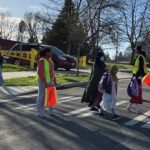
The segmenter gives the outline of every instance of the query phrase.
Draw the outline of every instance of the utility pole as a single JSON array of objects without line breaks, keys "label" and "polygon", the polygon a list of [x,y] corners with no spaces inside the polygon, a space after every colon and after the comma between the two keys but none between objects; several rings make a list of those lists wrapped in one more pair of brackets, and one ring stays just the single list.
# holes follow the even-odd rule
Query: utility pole
[{"label": "utility pole", "polygon": [[22,19],[19,24],[19,28],[20,38],[20,50],[19,61],[19,65],[21,65],[21,58],[22,46],[23,38],[23,34],[26,29],[26,24]]}]

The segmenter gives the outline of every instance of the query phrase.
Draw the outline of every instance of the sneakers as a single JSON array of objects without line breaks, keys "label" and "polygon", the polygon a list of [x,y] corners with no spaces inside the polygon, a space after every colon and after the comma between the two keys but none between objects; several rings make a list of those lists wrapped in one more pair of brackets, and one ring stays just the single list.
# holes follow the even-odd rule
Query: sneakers
[{"label": "sneakers", "polygon": [[130,112],[132,112],[130,107],[127,107],[126,110]]},{"label": "sneakers", "polygon": [[99,112],[101,107],[99,106],[101,105],[96,105],[98,106],[91,107],[91,109],[89,110],[94,111],[98,111]]},{"label": "sneakers", "polygon": [[100,112],[99,115],[100,117],[104,118],[105,116],[104,112]]},{"label": "sneakers", "polygon": [[48,115],[50,116],[53,115],[51,116],[55,115],[55,109],[50,107],[48,110]]},{"label": "sneakers", "polygon": [[41,119],[40,118],[42,119],[42,118],[46,117],[42,114],[37,114],[37,118]]},{"label": "sneakers", "polygon": [[121,117],[116,114],[114,115],[113,116],[111,120],[116,121],[114,120],[119,120]]}]

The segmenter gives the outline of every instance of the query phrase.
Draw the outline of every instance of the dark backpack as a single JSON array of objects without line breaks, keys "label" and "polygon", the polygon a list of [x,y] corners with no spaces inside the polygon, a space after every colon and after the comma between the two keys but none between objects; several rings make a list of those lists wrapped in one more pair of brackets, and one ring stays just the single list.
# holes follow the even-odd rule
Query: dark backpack
[{"label": "dark backpack", "polygon": [[138,96],[139,94],[138,90],[139,86],[135,77],[132,77],[130,82],[129,83],[127,88],[127,92],[129,96],[130,97],[134,96]]},{"label": "dark backpack", "polygon": [[109,87],[111,80],[111,75],[108,73],[104,73],[99,83],[98,90],[98,91],[102,93]]}]

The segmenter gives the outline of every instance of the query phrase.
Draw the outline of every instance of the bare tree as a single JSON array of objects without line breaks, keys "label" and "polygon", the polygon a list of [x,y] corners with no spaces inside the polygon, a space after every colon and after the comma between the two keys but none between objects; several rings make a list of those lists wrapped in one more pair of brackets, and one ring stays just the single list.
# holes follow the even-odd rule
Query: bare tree
[{"label": "bare tree", "polygon": [[148,0],[124,0],[124,2],[121,9],[120,18],[120,25],[122,26],[123,32],[125,36],[128,40],[131,46],[132,52],[131,58],[131,62],[133,65],[135,55],[135,51],[136,47],[139,42],[143,43],[147,38],[150,32],[150,17],[149,19],[150,11],[150,1]]},{"label": "bare tree", "polygon": [[[90,44],[92,48],[91,49],[91,54],[95,52],[96,49],[95,48],[97,42],[97,47],[99,46],[99,42],[105,37],[110,34],[110,28],[114,27],[115,23],[116,24],[112,17],[116,12],[120,5],[119,1],[115,1],[115,2],[111,0],[104,1],[106,0],[88,0],[84,1],[80,0],[75,2],[81,7],[76,7],[77,9],[76,13],[78,21],[78,22],[83,29],[84,27],[84,31],[86,35],[83,39],[81,36],[81,32],[80,28],[72,28],[72,30],[77,34],[72,34],[70,35],[74,35],[79,39],[78,42],[78,48],[77,46],[78,52],[78,58],[79,60],[80,53],[80,49],[83,45],[84,43],[88,41]],[[77,65],[77,69],[78,67],[80,65]],[[74,38],[76,37],[71,37]]]},{"label": "bare tree", "polygon": [[[120,7],[120,0],[73,0],[73,1],[75,5],[75,9],[74,16],[73,16],[78,24],[78,26],[74,26],[74,24],[69,24],[68,28],[70,40],[74,41],[76,43],[73,43],[77,46],[76,48],[78,52],[78,59],[79,61],[81,47],[87,42],[91,45],[91,50],[90,54],[96,53],[96,49],[99,45],[100,41],[110,34],[110,28],[114,27],[116,23],[114,19],[114,17]],[[49,0],[51,3],[50,7],[46,5],[47,8],[51,10],[58,11],[58,14],[63,4],[63,0],[58,1],[54,0]],[[54,8],[56,5],[55,10],[51,8],[53,7]],[[82,36],[85,35],[87,36]],[[78,40],[73,40],[76,39]]]},{"label": "bare tree", "polygon": [[41,25],[41,20],[38,20],[40,19],[36,17],[40,15],[38,14],[41,12],[35,11],[37,12],[31,11],[30,12],[26,12],[24,16],[25,21],[27,26],[27,33],[29,36],[29,40],[27,40],[31,43],[38,43],[39,38],[39,34],[40,34],[42,28]]},{"label": "bare tree", "polygon": [[18,30],[17,26],[17,22],[18,24],[17,20],[12,18],[10,14],[11,13],[4,11],[6,12],[0,12],[0,28],[1,38],[6,39],[11,39],[16,37],[17,35],[17,28]]}]

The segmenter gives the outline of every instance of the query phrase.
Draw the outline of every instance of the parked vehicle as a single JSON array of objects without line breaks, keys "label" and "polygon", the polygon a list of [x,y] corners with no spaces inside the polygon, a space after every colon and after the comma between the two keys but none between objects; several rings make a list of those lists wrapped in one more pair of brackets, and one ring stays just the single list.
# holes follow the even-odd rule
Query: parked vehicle
[{"label": "parked vehicle", "polygon": [[[55,65],[55,69],[59,68],[63,68],[67,70],[71,70],[70,69],[75,67],[76,66],[76,62],[75,58],[71,56],[66,54],[61,50],[56,47],[50,45],[46,45],[32,44],[22,44],[22,51],[31,51],[32,48],[36,49],[37,51],[42,48],[50,48],[52,53],[52,59]],[[19,59],[11,57],[6,58],[6,60],[9,64],[10,63],[18,65],[19,63]],[[20,45],[18,44],[16,44],[9,50],[14,51],[19,51],[20,47]],[[21,65],[30,65],[30,62],[27,60],[21,59]]]}]

